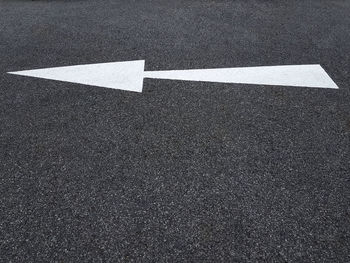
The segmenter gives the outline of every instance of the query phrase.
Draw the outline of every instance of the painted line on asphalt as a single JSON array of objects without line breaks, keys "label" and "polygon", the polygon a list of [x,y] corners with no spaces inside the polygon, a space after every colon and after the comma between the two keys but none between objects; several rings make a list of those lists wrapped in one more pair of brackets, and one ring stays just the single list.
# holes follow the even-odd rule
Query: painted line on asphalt
[{"label": "painted line on asphalt", "polygon": [[137,61],[116,62],[92,64],[70,66],[28,70],[7,73],[12,74],[47,79],[101,87],[117,89],[138,92],[142,92],[144,78],[192,81],[249,84],[300,87],[323,88],[339,89],[338,87],[323,68],[319,64],[301,65],[294,65],[272,66],[250,67],[227,68],[205,69],[174,70],[160,71],[144,71],[145,60],[135,60]]}]

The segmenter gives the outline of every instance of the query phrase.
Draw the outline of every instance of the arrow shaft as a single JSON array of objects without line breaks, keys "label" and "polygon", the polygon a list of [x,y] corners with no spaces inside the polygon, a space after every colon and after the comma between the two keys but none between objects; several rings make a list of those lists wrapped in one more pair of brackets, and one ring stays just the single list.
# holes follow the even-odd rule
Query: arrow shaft
[{"label": "arrow shaft", "polygon": [[338,88],[332,80],[320,65],[292,65],[288,66],[275,66],[255,67],[233,68],[205,69],[178,70],[158,71],[148,71],[144,72],[144,78],[177,80],[194,81],[214,82],[225,83],[237,83],[248,84],[269,85],[294,86],[329,88]]}]

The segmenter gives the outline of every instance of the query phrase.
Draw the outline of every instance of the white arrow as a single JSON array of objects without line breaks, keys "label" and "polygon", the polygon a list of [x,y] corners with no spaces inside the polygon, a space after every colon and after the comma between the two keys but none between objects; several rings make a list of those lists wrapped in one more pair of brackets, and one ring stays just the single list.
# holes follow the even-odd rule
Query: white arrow
[{"label": "white arrow", "polygon": [[7,72],[11,74],[76,83],[101,87],[118,89],[138,92],[142,92],[143,82],[144,78],[162,79],[211,82],[268,85],[309,87],[318,88],[328,88],[337,89],[338,87],[321,66],[316,64],[308,65],[263,66],[259,67],[226,68],[210,69],[171,70],[167,71],[144,71],[145,60],[136,60],[138,61],[116,62],[59,67],[11,72]]}]

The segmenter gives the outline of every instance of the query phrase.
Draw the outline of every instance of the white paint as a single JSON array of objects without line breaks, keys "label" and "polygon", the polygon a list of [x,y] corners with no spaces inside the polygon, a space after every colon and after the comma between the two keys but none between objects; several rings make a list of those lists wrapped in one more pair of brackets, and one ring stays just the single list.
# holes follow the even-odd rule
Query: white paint
[{"label": "white paint", "polygon": [[144,60],[137,61],[117,62],[81,65],[41,69],[12,72],[8,72],[12,74],[63,81],[88,85],[132,91],[138,92],[142,92],[143,78],[166,79],[174,80],[195,81],[231,83],[266,85],[330,88],[337,89],[338,87],[320,65],[299,65],[277,66],[248,67],[238,68],[200,69],[180,70],[160,71],[144,72]]},{"label": "white paint", "polygon": [[229,83],[251,84],[266,85],[289,86],[328,88],[338,89],[338,87],[320,65],[290,65],[288,66],[269,66],[255,67],[233,68],[208,69],[177,70],[145,72],[145,78],[180,80],[212,82]]},{"label": "white paint", "polygon": [[76,83],[87,85],[109,88],[138,92],[142,92],[144,67],[145,60],[140,60],[136,61],[117,62],[81,65],[51,68],[31,70],[12,72],[8,72],[12,74],[40,78]]}]

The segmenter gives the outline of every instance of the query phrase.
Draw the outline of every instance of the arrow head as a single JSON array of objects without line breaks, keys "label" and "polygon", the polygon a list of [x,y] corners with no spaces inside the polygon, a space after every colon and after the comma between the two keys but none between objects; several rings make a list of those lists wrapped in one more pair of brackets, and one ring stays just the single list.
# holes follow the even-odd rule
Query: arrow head
[{"label": "arrow head", "polygon": [[7,73],[12,74],[40,78],[61,81],[81,84],[101,87],[117,89],[138,92],[142,92],[145,60],[138,60],[136,61],[116,62],[82,65],[59,67],[40,69],[11,72]]}]

